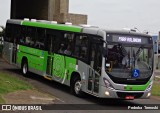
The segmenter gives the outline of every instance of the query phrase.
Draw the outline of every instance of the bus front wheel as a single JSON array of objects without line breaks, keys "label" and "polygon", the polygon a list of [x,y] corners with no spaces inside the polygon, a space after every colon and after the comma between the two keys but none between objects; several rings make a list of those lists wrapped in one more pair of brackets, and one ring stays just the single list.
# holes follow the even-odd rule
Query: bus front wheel
[{"label": "bus front wheel", "polygon": [[25,74],[25,77],[28,73],[28,63],[25,59],[25,61],[23,61],[22,66],[22,72],[24,76]]},{"label": "bus front wheel", "polygon": [[72,94],[76,95],[76,96],[80,97],[84,94],[83,93],[81,90],[81,85],[82,87],[81,80],[79,77],[77,77],[72,80],[71,89]]}]

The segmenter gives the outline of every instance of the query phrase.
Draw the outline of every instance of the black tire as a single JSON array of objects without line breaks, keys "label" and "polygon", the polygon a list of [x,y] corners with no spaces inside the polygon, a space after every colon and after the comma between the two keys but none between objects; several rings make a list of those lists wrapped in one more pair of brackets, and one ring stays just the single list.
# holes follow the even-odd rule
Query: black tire
[{"label": "black tire", "polygon": [[27,60],[24,60],[22,63],[22,68],[21,66],[22,74],[25,76],[27,76],[28,72],[28,64]]},{"label": "black tire", "polygon": [[73,78],[71,82],[71,87],[70,85],[71,89],[71,93],[75,95],[75,96],[82,97],[83,96],[83,92],[81,90],[81,85],[82,87],[81,83],[81,79],[78,77],[74,78]]}]

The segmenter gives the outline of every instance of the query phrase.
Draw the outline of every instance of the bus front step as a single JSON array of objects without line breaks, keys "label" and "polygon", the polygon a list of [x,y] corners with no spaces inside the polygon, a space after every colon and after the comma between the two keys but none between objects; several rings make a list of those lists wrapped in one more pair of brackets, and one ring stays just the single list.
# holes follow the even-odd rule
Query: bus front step
[{"label": "bus front step", "polygon": [[48,76],[44,76],[45,79],[52,81],[53,80],[52,77]]}]

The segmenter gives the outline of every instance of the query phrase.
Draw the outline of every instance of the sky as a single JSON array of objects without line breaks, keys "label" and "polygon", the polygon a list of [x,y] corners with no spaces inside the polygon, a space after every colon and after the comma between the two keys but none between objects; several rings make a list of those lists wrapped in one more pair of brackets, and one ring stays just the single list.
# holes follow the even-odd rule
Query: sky
[{"label": "sky", "polygon": [[160,0],[70,0],[70,12],[77,13],[87,14],[88,16],[88,24],[97,26],[109,29],[118,29],[129,28],[133,28],[137,27],[140,32],[148,31],[153,34],[157,34],[160,29],[160,12],[159,14],[160,8]]},{"label": "sky", "polygon": [[[110,29],[114,29],[133,28],[137,28],[141,32],[147,31],[151,34],[157,34],[160,30],[160,13],[159,15],[160,7],[160,0],[70,0],[70,7],[69,9],[70,13],[75,13],[84,14],[88,15],[88,24],[91,25],[98,26],[102,28]],[[10,0],[0,0],[0,25],[5,25],[6,20],[10,17]]]},{"label": "sky", "polygon": [[5,26],[6,20],[10,18],[10,4],[11,0],[0,0],[0,27],[1,25]]}]

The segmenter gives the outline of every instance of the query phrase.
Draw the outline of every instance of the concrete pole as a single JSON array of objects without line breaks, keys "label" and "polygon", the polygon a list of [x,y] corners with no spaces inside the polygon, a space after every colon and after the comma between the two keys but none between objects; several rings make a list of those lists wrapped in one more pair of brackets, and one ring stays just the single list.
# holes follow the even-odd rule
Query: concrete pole
[{"label": "concrete pole", "polygon": [[55,0],[48,0],[48,20],[51,21],[53,20],[53,16],[55,11]]}]

